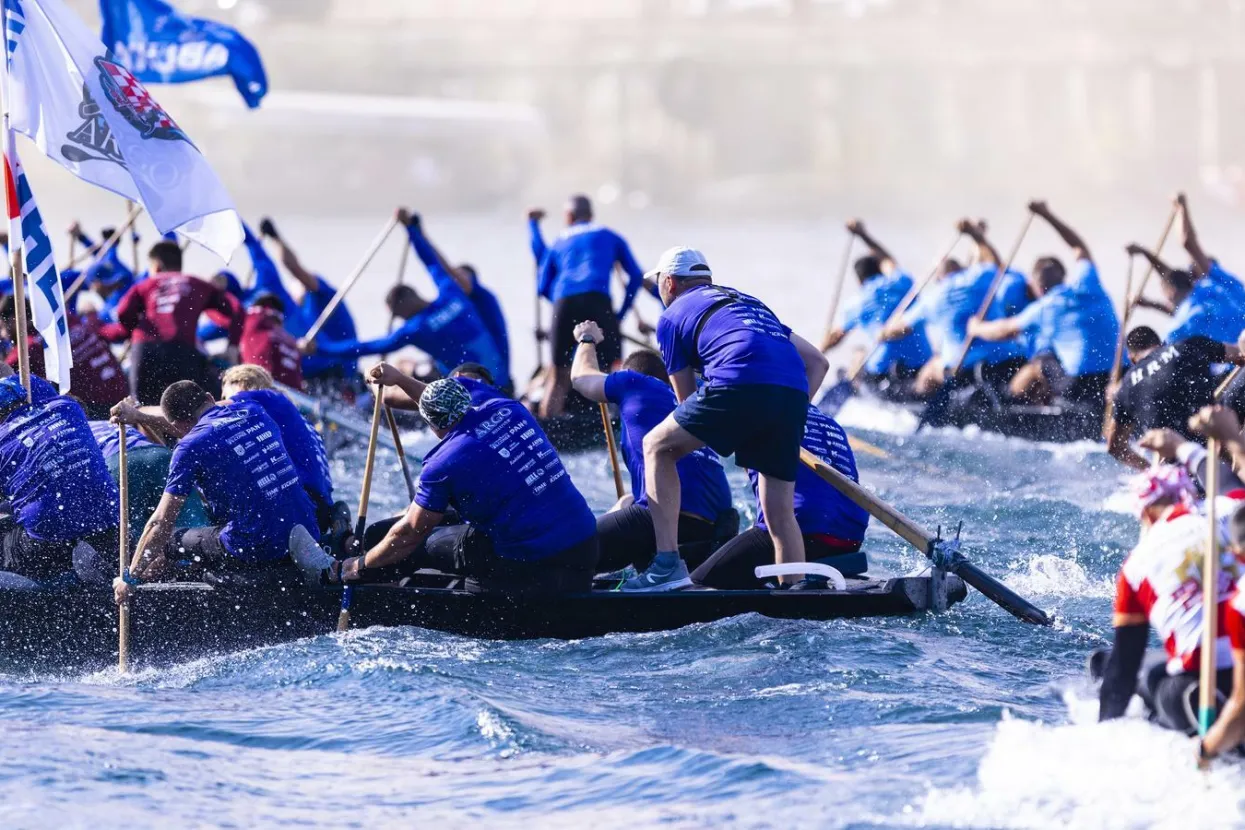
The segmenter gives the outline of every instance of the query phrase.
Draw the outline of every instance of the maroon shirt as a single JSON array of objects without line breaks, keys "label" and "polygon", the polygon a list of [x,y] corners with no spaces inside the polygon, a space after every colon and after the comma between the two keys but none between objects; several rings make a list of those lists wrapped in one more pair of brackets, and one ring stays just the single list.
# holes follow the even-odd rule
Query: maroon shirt
[{"label": "maroon shirt", "polygon": [[179,342],[193,347],[197,347],[197,327],[200,316],[207,310],[219,311],[228,320],[229,344],[237,345],[241,336],[243,317],[240,305],[233,296],[202,279],[181,273],[157,273],[130,288],[116,307],[116,322],[102,327],[100,335],[114,342],[124,341],[132,332],[134,342]]},{"label": "maroon shirt", "polygon": [[[85,403],[101,406],[112,406],[129,394],[129,384],[121,365],[113,355],[110,347],[97,333],[98,322],[92,317],[81,317],[70,313],[67,319],[73,357],[73,366],[70,373],[71,393]],[[43,340],[37,335],[29,335],[28,348],[31,373],[46,378]],[[5,362],[17,369],[18,357],[17,349],[12,349]]]},{"label": "maroon shirt", "polygon": [[243,363],[257,365],[267,370],[277,382],[299,390],[304,388],[301,364],[302,358],[296,339],[283,327],[283,315],[272,309],[256,306],[246,311],[240,347],[240,356]]}]

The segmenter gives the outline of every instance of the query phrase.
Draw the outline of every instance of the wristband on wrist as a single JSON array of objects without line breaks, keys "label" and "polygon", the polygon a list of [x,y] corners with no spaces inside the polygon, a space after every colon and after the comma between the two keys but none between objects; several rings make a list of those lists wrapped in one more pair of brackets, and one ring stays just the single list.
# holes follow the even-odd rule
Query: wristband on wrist
[{"label": "wristband on wrist", "polygon": [[578,341],[581,344],[586,344],[595,345],[595,341],[587,336],[581,336]]},{"label": "wristband on wrist", "polygon": [[136,587],[141,584],[141,580],[132,574],[128,567],[123,570],[122,579],[124,582],[132,587]]}]

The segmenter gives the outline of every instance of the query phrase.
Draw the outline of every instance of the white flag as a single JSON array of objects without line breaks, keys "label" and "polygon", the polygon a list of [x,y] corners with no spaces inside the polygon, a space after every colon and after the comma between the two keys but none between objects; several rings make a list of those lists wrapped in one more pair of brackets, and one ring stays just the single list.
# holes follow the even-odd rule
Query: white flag
[{"label": "white flag", "polygon": [[44,357],[46,379],[57,384],[62,395],[69,392],[72,363],[72,353],[62,284],[54,263],[53,248],[11,138],[6,144],[8,155],[5,173],[8,196],[11,245],[21,240],[25,266],[27,293],[34,324],[45,342]]},{"label": "white flag", "polygon": [[7,107],[12,129],[31,138],[44,154],[84,180],[142,204],[162,234],[175,230],[227,260],[244,239],[241,224],[229,195],[198,149],[150,94],[61,0],[3,0],[6,25],[10,100]]}]

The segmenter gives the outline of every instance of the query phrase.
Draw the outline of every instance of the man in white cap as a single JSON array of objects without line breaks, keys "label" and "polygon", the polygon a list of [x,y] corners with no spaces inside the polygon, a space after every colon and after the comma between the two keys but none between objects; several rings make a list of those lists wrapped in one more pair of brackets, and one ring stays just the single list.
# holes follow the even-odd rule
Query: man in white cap
[{"label": "man in white cap", "polygon": [[[722,456],[736,455],[736,463],[759,474],[758,495],[779,564],[805,561],[803,539],[794,513],[794,490],[810,392],[819,388],[829,365],[816,347],[791,332],[763,302],[740,292],[713,284],[711,267],[699,251],[681,246],[667,250],[649,275],[656,283],[666,308],[657,325],[658,342],[679,406],[644,438],[645,483],[657,541],[657,555],[647,570],[620,586],[627,591],[666,591],[688,586],[691,580],[677,547],[681,493],[676,461],[706,445]],[[698,391],[696,373],[703,375],[704,385]]]}]

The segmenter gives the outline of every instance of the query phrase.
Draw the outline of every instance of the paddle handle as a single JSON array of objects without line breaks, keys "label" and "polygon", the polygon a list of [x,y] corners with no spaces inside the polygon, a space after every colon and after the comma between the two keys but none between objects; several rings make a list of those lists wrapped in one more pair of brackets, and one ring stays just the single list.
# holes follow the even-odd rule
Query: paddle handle
[{"label": "paddle handle", "polygon": [[[128,469],[127,426],[123,423],[118,426],[119,449],[118,460],[119,509],[119,565],[118,576],[124,578],[129,550],[129,492]],[[118,668],[121,673],[128,673],[130,660],[130,607],[128,601],[118,606],[118,629],[119,637]]]},{"label": "paddle handle", "polygon": [[[1133,256],[1129,255],[1123,306],[1120,321],[1120,328],[1115,349],[1109,380],[1108,389],[1113,388],[1119,381],[1121,373],[1126,333],[1131,314],[1131,307],[1130,302],[1134,272],[1135,260]],[[1108,434],[1114,422],[1114,396],[1108,394],[1106,402],[1102,432],[1104,439]]]},{"label": "paddle handle", "polygon": [[395,215],[388,220],[382,230],[373,241],[361,261],[326,306],[310,329],[304,334],[302,339],[309,342],[313,341],[326,322],[344,300],[347,294],[359,280],[372,260],[393,231],[399,224],[398,220]]},{"label": "paddle handle", "polygon": [[[1126,296],[1126,306],[1129,318],[1133,309],[1144,294],[1148,281],[1155,271],[1154,263],[1149,262],[1135,294],[1131,296]],[[1180,209],[1178,204],[1173,204],[1171,211],[1155,249],[1155,257],[1161,257],[1164,246],[1173,228]]]},{"label": "paddle handle", "polygon": [[855,240],[855,234],[849,232],[847,242],[844,248],[833,293],[832,294],[827,317],[827,331],[832,331],[835,326],[835,322],[845,284],[848,271],[851,261]]},{"label": "paddle handle", "polygon": [[[405,277],[407,268],[407,264],[411,247],[409,241],[404,245],[400,257],[396,285],[400,286],[405,284]],[[390,317],[387,327],[387,333],[392,333],[396,320],[396,315],[391,311]]]},{"label": "paddle handle", "polygon": [[[1016,241],[1005,263],[1000,266],[975,317],[978,320],[983,320],[988,313],[998,290],[1001,286],[1018,254],[1021,246],[1033,221],[1034,216],[1033,212],[1029,210]],[[951,368],[950,375],[953,377],[959,373],[975,340],[972,335],[966,334],[965,338],[957,359]]]},{"label": "paddle handle", "polygon": [[624,486],[619,462],[617,445],[608,407],[605,402],[598,402],[609,455],[617,498],[621,499],[624,494]]},{"label": "paddle handle", "polygon": [[[94,249],[89,248],[77,257],[71,257],[68,268],[74,268],[82,262],[93,257],[98,258],[102,257],[119,244],[121,237],[131,229],[143,211],[142,205],[134,204],[131,208],[124,222],[114,232],[112,237],[103,241]],[[87,275],[85,269],[64,292],[65,300],[70,299],[85,283]],[[135,278],[139,274],[135,269]]]},{"label": "paddle handle", "polygon": [[1241,365],[1237,365],[1230,371],[1226,377],[1217,387],[1214,392],[1213,402],[1218,403],[1241,372],[1245,367]]},{"label": "paddle handle", "polygon": [[[370,494],[374,470],[380,423],[383,407],[383,386],[377,385],[375,393],[374,408],[370,427],[369,440],[357,514],[358,518],[357,525],[365,523],[370,498]],[[361,545],[362,539],[361,533],[357,540]]]},{"label": "paddle handle", "polygon": [[1216,500],[1218,489],[1219,442],[1212,437],[1207,443],[1206,492],[1206,511],[1208,536],[1202,570],[1202,612],[1203,629],[1201,643],[1199,690],[1198,729],[1201,736],[1205,737],[1214,719],[1216,705],[1217,675],[1219,551],[1219,538],[1216,511]]},{"label": "paddle handle", "polygon": [[394,445],[400,464],[407,490],[409,499],[414,502],[415,494],[415,487],[408,461],[402,442],[398,425],[391,407],[385,405],[385,412]]}]

